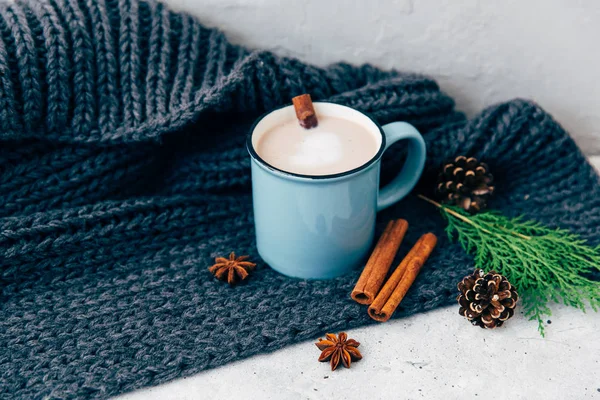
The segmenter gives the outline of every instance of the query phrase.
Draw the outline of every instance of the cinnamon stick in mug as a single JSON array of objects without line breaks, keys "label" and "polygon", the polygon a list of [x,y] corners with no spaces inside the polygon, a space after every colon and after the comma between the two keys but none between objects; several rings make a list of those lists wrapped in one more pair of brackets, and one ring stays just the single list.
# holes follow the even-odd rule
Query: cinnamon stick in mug
[{"label": "cinnamon stick in mug", "polygon": [[435,247],[437,243],[437,237],[432,233],[425,233],[417,242],[398,266],[369,307],[368,312],[369,316],[375,320],[382,322],[388,321],[401,302]]},{"label": "cinnamon stick in mug", "polygon": [[351,294],[352,299],[361,304],[371,304],[382,286],[393,261],[397,251],[405,235],[408,228],[408,222],[402,219],[398,219],[389,222],[377,243],[356,285]]},{"label": "cinnamon stick in mug", "polygon": [[299,123],[303,128],[308,129],[314,128],[318,125],[318,121],[311,98],[310,94],[303,94],[292,98],[292,101],[296,114]]}]

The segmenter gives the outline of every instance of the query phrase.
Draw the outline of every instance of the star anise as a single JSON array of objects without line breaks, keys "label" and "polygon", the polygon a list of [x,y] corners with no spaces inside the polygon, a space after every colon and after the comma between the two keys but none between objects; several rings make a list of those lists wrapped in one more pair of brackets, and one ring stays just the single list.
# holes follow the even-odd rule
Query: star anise
[{"label": "star anise", "polygon": [[227,281],[231,286],[242,280],[246,279],[249,275],[249,271],[253,270],[256,264],[248,261],[249,256],[241,256],[236,258],[235,253],[231,252],[228,259],[223,257],[216,257],[214,266],[209,267],[209,270],[218,280]]},{"label": "star anise", "polygon": [[357,361],[363,358],[357,347],[361,344],[353,339],[348,339],[346,332],[340,332],[337,338],[335,334],[326,333],[326,339],[320,338],[316,345],[322,352],[318,360],[321,362],[330,361],[332,371],[336,369],[341,361],[345,368],[350,368],[351,361]]}]

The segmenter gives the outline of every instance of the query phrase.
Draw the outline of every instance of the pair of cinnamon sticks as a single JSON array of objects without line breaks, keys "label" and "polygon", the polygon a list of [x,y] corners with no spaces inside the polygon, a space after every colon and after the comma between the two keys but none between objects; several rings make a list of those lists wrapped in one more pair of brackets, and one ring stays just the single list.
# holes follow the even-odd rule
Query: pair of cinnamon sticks
[{"label": "pair of cinnamon sticks", "polygon": [[408,221],[401,219],[389,221],[364,269],[351,295],[354,300],[361,304],[369,305],[368,313],[370,317],[377,321],[384,322],[390,319],[416,278],[437,243],[437,237],[432,233],[425,233],[415,244],[384,284],[385,279],[397,252],[408,229]]}]

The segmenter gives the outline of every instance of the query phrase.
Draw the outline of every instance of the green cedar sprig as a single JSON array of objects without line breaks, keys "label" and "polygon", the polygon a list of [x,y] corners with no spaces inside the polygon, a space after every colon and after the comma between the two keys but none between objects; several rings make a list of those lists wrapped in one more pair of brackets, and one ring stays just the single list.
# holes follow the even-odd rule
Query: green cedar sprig
[{"label": "green cedar sprig", "polygon": [[554,301],[586,311],[586,301],[595,312],[600,308],[600,282],[591,280],[583,276],[595,270],[600,270],[600,246],[591,247],[580,236],[563,229],[551,229],[532,221],[526,221],[521,218],[508,218],[496,212],[486,212],[473,215],[468,215],[458,208],[442,205],[420,194],[420,198],[438,207],[448,223],[446,231],[450,239],[456,238],[467,253],[473,254],[476,267],[486,271],[495,270],[505,276],[517,289],[523,301],[525,315],[538,322],[538,331],[544,337],[544,316],[552,315],[547,303]]}]

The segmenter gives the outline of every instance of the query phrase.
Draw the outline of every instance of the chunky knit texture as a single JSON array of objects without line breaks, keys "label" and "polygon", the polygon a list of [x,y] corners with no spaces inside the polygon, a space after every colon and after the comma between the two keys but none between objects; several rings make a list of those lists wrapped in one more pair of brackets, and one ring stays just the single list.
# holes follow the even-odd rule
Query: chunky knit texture
[{"label": "chunky knit texture", "polygon": [[[189,16],[168,11],[162,4],[129,0],[28,0],[0,5],[0,395],[4,398],[103,398],[148,385],[153,385],[320,335],[369,323],[366,310],[348,297],[359,271],[332,281],[300,281],[279,275],[260,262],[254,246],[248,158],[243,142],[250,123],[261,113],[289,101],[292,96],[305,92],[370,113],[381,123],[404,119],[422,130],[428,145],[428,164],[420,188],[428,188],[435,179],[435,171],[446,158],[465,153],[487,161],[497,179],[497,195],[490,206],[511,215],[524,214],[547,224],[568,228],[597,244],[600,226],[600,191],[596,175],[565,131],[535,103],[518,100],[492,107],[468,122],[433,80],[417,75],[339,64],[322,68],[229,44],[220,32],[205,28]],[[455,283],[472,269],[472,259],[444,237],[442,219],[432,207],[411,196],[380,215],[380,228],[390,216],[407,218],[411,224],[403,252],[425,231],[437,232],[440,244],[394,317],[400,317],[455,302]],[[260,264],[249,280],[234,288],[215,280],[207,270],[214,255],[248,254]],[[397,171],[403,157],[400,148],[384,157],[383,181]]]}]

